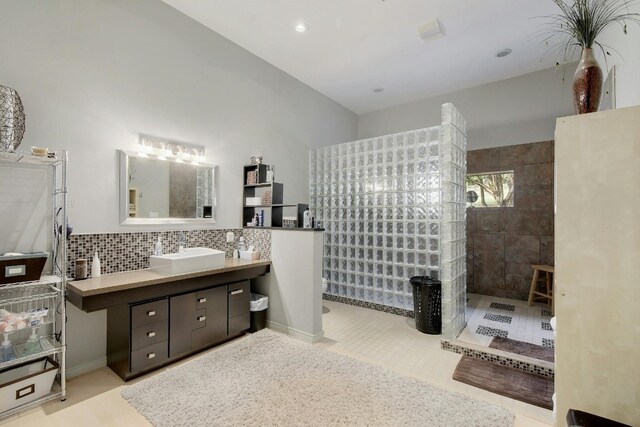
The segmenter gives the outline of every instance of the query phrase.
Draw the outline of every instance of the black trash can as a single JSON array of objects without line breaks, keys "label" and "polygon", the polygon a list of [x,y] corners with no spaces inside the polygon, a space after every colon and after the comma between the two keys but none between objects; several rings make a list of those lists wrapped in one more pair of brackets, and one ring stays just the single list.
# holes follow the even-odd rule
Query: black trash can
[{"label": "black trash can", "polygon": [[268,297],[263,295],[252,293],[250,303],[250,327],[249,332],[253,333],[263,329],[266,327],[266,317],[268,305]]},{"label": "black trash can", "polygon": [[409,279],[413,287],[415,323],[418,331],[428,334],[436,335],[441,333],[441,326],[442,322],[441,311],[441,282],[426,276],[415,276]]}]

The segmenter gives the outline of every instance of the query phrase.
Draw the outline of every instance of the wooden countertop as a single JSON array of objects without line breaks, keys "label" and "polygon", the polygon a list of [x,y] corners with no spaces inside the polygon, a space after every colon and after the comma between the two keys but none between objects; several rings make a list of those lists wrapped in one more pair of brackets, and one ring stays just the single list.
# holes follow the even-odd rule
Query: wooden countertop
[{"label": "wooden countertop", "polygon": [[69,281],[67,285],[70,292],[83,298],[110,293],[135,289],[160,284],[230,272],[246,269],[259,266],[270,266],[271,260],[256,260],[226,259],[224,267],[213,269],[175,275],[164,275],[149,269],[131,271],[104,275],[100,277],[77,281]]}]

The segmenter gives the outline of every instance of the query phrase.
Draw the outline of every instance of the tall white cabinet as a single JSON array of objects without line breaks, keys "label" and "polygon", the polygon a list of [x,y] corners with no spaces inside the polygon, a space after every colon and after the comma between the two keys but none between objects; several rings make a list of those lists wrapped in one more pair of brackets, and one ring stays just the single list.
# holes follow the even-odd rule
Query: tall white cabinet
[{"label": "tall white cabinet", "polygon": [[555,148],[556,187],[555,248],[555,287],[557,326],[556,361],[557,425],[564,426],[567,409],[578,409],[631,425],[640,425],[640,106],[585,115],[557,119]]}]

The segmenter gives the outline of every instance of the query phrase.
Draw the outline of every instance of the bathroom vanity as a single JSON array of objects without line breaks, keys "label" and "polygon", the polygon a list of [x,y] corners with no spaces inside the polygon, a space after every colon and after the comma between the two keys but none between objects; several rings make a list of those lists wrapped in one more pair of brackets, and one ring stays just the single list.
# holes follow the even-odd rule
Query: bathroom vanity
[{"label": "bathroom vanity", "polygon": [[107,309],[107,365],[122,378],[128,380],[205,349],[241,335],[249,328],[250,310],[250,280],[264,275],[270,271],[271,262],[262,260],[254,261],[226,259],[224,267],[215,269],[171,276],[163,275],[151,270],[143,270],[112,274],[83,281],[73,281],[69,283],[69,301],[85,312]]}]

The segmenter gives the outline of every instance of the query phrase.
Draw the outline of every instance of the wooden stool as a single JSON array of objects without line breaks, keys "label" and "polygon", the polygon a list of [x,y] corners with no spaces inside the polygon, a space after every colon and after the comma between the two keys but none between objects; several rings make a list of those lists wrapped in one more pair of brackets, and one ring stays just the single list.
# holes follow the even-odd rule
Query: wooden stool
[{"label": "wooden stool", "polygon": [[[533,276],[528,301],[529,306],[533,305],[535,298],[541,298],[546,301],[553,311],[553,283],[552,276],[554,272],[554,266],[544,265],[532,265],[533,271]],[[538,283],[539,275],[541,271],[546,273],[546,292],[542,292],[538,291]]]}]

